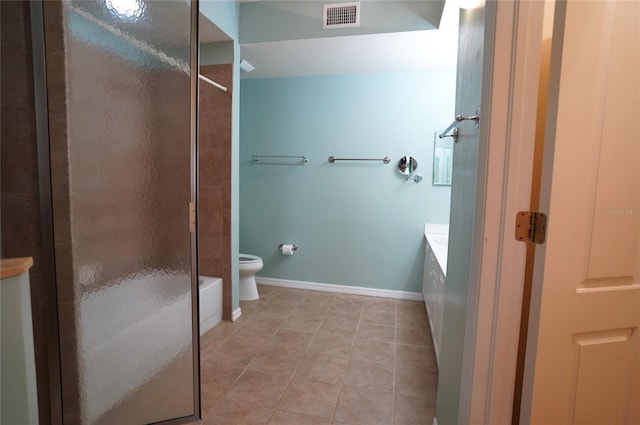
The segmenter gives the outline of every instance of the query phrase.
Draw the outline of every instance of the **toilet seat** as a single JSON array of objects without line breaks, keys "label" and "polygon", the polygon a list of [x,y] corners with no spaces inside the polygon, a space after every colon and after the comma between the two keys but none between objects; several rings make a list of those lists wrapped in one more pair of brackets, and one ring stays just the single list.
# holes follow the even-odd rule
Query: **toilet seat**
[{"label": "toilet seat", "polygon": [[256,263],[262,261],[260,257],[254,255],[246,254],[240,254],[239,256],[239,260],[240,264],[247,264]]}]

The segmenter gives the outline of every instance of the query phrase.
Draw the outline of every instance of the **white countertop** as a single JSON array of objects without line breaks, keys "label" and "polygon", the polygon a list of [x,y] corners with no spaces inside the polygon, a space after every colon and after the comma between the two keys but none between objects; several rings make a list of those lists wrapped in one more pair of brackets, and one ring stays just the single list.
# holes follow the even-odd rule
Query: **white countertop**
[{"label": "white countertop", "polygon": [[447,266],[448,244],[448,236],[449,226],[447,225],[426,223],[424,230],[425,237],[430,246],[443,273],[446,277]]}]

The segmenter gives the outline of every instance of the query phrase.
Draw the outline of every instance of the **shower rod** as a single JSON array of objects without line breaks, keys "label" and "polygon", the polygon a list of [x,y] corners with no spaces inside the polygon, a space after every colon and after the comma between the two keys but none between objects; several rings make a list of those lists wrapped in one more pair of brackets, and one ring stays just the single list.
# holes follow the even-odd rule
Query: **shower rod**
[{"label": "shower rod", "polygon": [[228,92],[228,91],[227,87],[224,86],[200,74],[199,75],[199,79],[200,79],[209,84],[221,90],[221,91]]}]

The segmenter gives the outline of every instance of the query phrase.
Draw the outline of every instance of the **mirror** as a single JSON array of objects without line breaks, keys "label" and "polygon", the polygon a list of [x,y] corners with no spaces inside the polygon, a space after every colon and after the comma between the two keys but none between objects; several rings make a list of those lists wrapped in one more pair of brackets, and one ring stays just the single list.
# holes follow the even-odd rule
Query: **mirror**
[{"label": "mirror", "polygon": [[399,161],[398,166],[399,172],[404,175],[411,175],[418,167],[418,163],[416,159],[410,156],[403,156]]},{"label": "mirror", "polygon": [[453,161],[453,138],[448,137],[441,139],[438,136],[438,131],[434,135],[434,146],[433,169],[433,180],[432,184],[435,186],[451,186]]}]

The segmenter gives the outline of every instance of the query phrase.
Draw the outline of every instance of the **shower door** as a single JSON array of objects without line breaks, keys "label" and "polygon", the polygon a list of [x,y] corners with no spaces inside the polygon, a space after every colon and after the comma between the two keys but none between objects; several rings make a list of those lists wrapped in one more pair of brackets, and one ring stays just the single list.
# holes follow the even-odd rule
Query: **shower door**
[{"label": "shower door", "polygon": [[169,421],[183,422],[199,417],[199,373],[195,246],[195,115],[197,71],[197,2],[126,0],[43,1],[41,5],[46,63],[48,138],[59,340],[61,414],[65,424],[142,424]]}]

